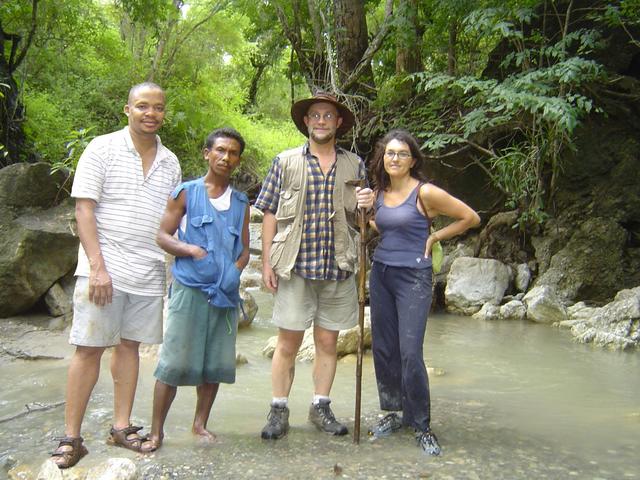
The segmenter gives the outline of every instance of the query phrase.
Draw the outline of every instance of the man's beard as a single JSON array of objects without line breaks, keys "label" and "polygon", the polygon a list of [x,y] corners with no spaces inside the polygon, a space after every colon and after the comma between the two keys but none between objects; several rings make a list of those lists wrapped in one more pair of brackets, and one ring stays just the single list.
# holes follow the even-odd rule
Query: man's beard
[{"label": "man's beard", "polygon": [[319,137],[314,134],[313,130],[311,130],[309,137],[319,144],[325,144],[333,142],[335,138],[335,132],[329,132],[325,135],[327,136]]}]

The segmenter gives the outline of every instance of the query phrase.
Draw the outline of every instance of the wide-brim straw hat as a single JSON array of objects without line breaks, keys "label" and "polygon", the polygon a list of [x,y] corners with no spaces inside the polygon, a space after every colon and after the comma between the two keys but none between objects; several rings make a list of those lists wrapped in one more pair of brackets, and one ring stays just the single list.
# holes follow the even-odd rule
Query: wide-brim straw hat
[{"label": "wide-brim straw hat", "polygon": [[300,132],[304,135],[308,137],[308,129],[304,122],[304,118],[308,111],[309,107],[315,103],[324,102],[332,104],[337,108],[339,116],[343,119],[341,125],[337,128],[336,135],[338,137],[342,136],[352,128],[355,122],[355,116],[348,108],[337,100],[335,96],[327,92],[320,91],[315,93],[313,97],[297,101],[291,106],[291,116],[294,123]]}]

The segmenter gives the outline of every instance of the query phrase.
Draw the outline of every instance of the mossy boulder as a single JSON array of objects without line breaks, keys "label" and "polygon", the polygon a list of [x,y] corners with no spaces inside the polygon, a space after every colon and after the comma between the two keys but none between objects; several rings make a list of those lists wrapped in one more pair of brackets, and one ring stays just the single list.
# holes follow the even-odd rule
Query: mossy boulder
[{"label": "mossy boulder", "polygon": [[32,308],[54,283],[74,269],[77,258],[78,239],[75,235],[74,206],[63,186],[70,181],[62,171],[52,174],[48,164],[38,163],[34,164],[14,164],[0,170],[0,317],[6,317],[24,312]]}]

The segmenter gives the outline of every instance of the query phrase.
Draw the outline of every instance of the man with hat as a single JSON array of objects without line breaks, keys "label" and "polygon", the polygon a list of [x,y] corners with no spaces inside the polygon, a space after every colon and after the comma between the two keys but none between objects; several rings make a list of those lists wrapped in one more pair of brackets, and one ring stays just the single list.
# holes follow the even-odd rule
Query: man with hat
[{"label": "man with hat", "polygon": [[285,436],[289,428],[288,397],[293,383],[296,357],[306,329],[313,325],[315,356],[313,368],[314,396],[309,412],[309,420],[320,430],[333,435],[344,435],[348,433],[347,427],[337,421],[330,407],[330,392],[335,375],[337,362],[336,347],[339,331],[356,325],[358,308],[355,275],[358,265],[358,236],[356,228],[357,208],[372,208],[374,197],[371,189],[357,187],[359,181],[366,182],[365,165],[358,156],[336,145],[336,140],[353,126],[355,119],[353,113],[328,92],[318,92],[313,97],[296,102],[290,111],[296,127],[309,139],[304,145],[281,153],[274,160],[255,204],[264,214],[262,233],[263,283],[275,296],[273,320],[278,329],[278,339],[272,362],[272,385],[273,397],[267,423],[260,436],[265,439],[277,439]]}]

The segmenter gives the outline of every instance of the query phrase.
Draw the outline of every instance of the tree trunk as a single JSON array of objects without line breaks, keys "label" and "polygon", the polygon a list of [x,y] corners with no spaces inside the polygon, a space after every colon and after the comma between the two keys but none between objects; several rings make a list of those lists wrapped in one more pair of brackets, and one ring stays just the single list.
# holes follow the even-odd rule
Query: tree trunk
[{"label": "tree trunk", "polygon": [[248,114],[257,104],[257,98],[258,88],[259,82],[265,70],[268,65],[267,62],[255,62],[253,61],[251,62],[255,69],[254,73],[252,77],[248,92],[248,97],[246,102],[243,107],[243,113]]},{"label": "tree trunk", "polygon": [[[4,58],[2,49],[0,47],[0,168],[21,161],[21,155],[25,150],[25,135],[22,128],[22,124],[24,117],[24,107],[20,101],[18,87],[14,79],[7,63]],[[0,27],[0,43],[5,39]]]},{"label": "tree trunk", "polygon": [[447,70],[449,75],[455,76],[457,71],[457,52],[456,48],[457,40],[457,31],[458,27],[456,19],[452,19],[449,25],[448,50],[448,55]]},{"label": "tree trunk", "polygon": [[[0,166],[4,166],[21,161],[26,149],[26,138],[22,126],[24,118],[24,107],[20,100],[20,94],[18,86],[13,77],[14,73],[24,59],[33,39],[36,30],[38,0],[32,0],[31,26],[25,40],[18,34],[12,34],[5,31],[0,19],[0,162]],[[7,58],[5,50],[7,43],[12,47]],[[22,49],[18,48],[22,42]]]},{"label": "tree trunk", "polygon": [[[334,0],[334,20],[338,75],[341,85],[348,78],[362,60],[368,47],[368,32],[364,4],[364,0]],[[352,88],[359,93],[369,96],[375,89],[374,79],[371,66],[369,63],[363,70],[357,84]]]},{"label": "tree trunk", "polygon": [[421,56],[421,38],[422,34],[418,24],[418,0],[401,0],[397,11],[396,44],[396,73],[402,74],[409,73],[414,73],[422,69]]}]

